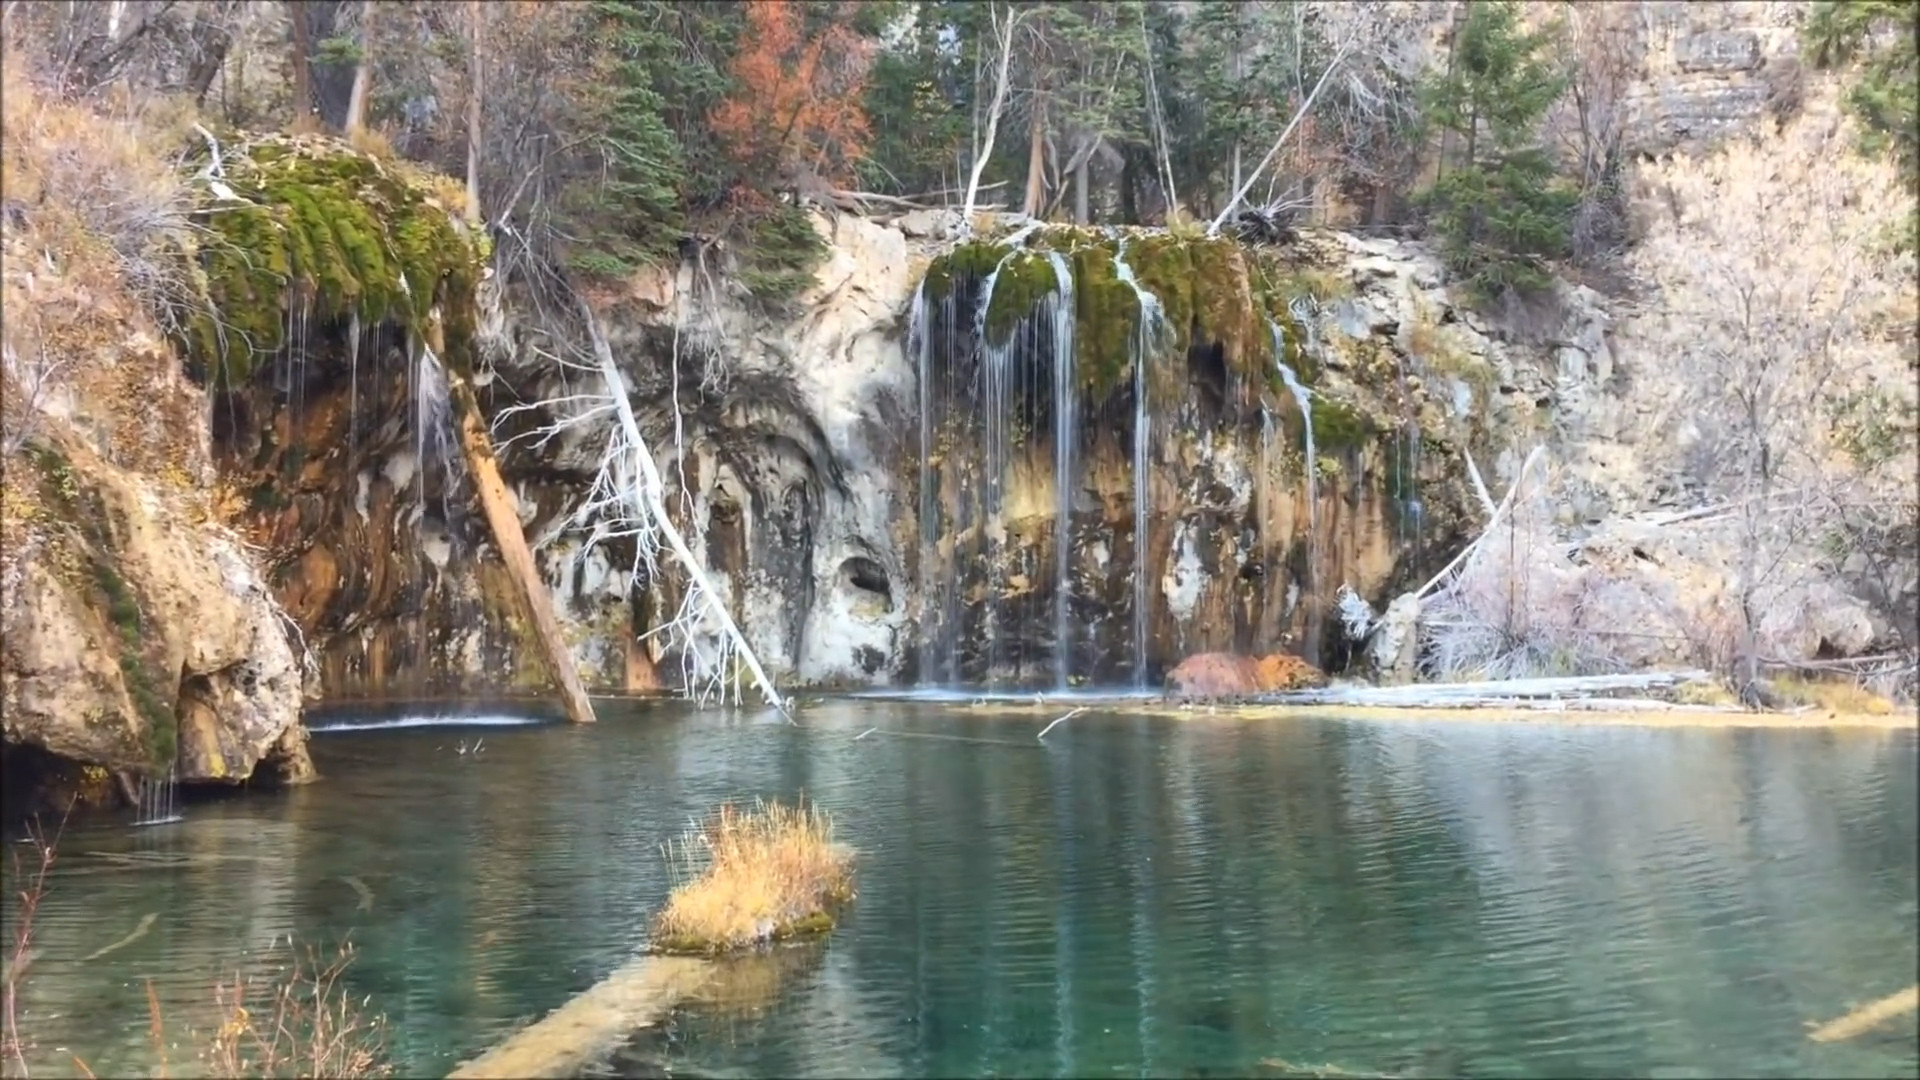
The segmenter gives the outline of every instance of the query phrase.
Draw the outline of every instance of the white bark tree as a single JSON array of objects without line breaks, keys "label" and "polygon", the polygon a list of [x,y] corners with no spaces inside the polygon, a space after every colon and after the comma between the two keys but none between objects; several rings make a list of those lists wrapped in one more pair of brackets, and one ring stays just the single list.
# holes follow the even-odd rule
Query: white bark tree
[{"label": "white bark tree", "polygon": [[[1731,667],[1749,688],[1801,604],[1783,603],[1786,592],[1818,575],[1843,574],[1854,556],[1886,557],[1854,549],[1835,513],[1836,506],[1914,507],[1912,336],[1913,257],[1888,241],[1908,202],[1890,164],[1855,156],[1846,127],[1829,116],[1809,115],[1793,123],[1774,146],[1738,140],[1701,159],[1679,158],[1649,171],[1671,212],[1631,256],[1632,270],[1660,293],[1635,328],[1642,354],[1662,359],[1631,375],[1649,382],[1641,391],[1669,401],[1668,427],[1684,457],[1677,464],[1705,501],[1731,500],[1737,508],[1732,541],[1736,562],[1729,601]],[[1861,454],[1860,432],[1909,432],[1904,446],[1881,446],[1879,454]]]}]

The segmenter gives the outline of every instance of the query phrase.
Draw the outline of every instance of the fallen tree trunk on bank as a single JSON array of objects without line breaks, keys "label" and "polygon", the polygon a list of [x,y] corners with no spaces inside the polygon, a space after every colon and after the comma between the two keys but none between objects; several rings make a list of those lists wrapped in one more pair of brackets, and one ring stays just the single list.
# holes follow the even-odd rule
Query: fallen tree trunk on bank
[{"label": "fallen tree trunk on bank", "polygon": [[663,500],[664,483],[655,461],[641,433],[627,395],[626,384],[613,357],[611,346],[590,307],[583,300],[579,307],[608,397],[611,401],[638,475],[626,494],[632,516],[646,521],[665,541],[690,579],[689,599],[701,598],[708,614],[718,622],[736,657],[745,665],[766,701],[791,717],[787,701],[780,695],[718,593],[714,590],[681,532],[669,517]]},{"label": "fallen tree trunk on bank", "polygon": [[594,722],[595,713],[552,608],[551,599],[525,539],[514,497],[504,484],[471,383],[464,372],[450,369],[446,374],[458,436],[467,468],[482,506],[497,550],[515,585],[514,592],[523,613],[533,627],[548,666],[563,697],[569,719],[576,723]]},{"label": "fallen tree trunk on bank", "polygon": [[1252,700],[1272,704],[1444,709],[1500,707],[1535,708],[1620,708],[1619,704],[1597,705],[1592,703],[1615,700],[1596,697],[1606,693],[1671,688],[1712,678],[1706,671],[1686,671],[1385,686],[1343,686],[1260,695]]}]

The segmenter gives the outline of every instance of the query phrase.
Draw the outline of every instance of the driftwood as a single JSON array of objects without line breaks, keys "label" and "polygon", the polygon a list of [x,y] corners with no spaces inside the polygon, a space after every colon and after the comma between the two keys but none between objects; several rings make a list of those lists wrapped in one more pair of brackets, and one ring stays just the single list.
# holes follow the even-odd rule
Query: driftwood
[{"label": "driftwood", "polygon": [[664,481],[639,429],[622,376],[613,357],[612,349],[592,309],[582,300],[580,310],[591,340],[607,396],[611,399],[636,467],[637,481],[629,494],[637,512],[644,515],[656,527],[702,597],[709,614],[719,622],[737,657],[744,663],[765,700],[792,719],[789,704],[778,692],[724,603],[711,585],[689,545],[668,514],[664,501]]},{"label": "driftwood", "polygon": [[1819,1042],[1831,1042],[1852,1038],[1897,1017],[1920,1009],[1920,985],[1916,985],[1868,1004],[1838,1019],[1819,1026],[1809,1033],[1809,1039]]},{"label": "driftwood", "polygon": [[1485,530],[1437,574],[1415,593],[1416,598],[1423,599],[1446,580],[1458,568],[1463,565],[1500,523],[1511,510],[1535,463],[1544,454],[1544,447],[1536,446],[1525,459],[1504,499],[1494,510]]},{"label": "driftwood", "polygon": [[594,710],[552,607],[551,597],[525,538],[515,498],[502,479],[478,402],[465,371],[447,370],[447,381],[460,445],[499,556],[515,586],[513,594],[539,642],[547,664],[563,698],[569,719],[577,724],[595,721]]},{"label": "driftwood", "polygon": [[1416,709],[1508,707],[1527,708],[1592,708],[1590,695],[1619,691],[1665,688],[1711,678],[1705,671],[1687,671],[1526,679],[1457,683],[1434,683],[1379,687],[1347,686],[1285,692],[1259,696],[1254,700],[1278,704],[1391,707]]}]

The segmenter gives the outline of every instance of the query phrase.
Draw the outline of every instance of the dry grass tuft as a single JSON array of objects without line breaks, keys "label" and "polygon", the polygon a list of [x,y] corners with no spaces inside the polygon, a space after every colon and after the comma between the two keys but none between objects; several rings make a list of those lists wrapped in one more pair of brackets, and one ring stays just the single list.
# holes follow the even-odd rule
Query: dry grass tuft
[{"label": "dry grass tuft", "polygon": [[205,465],[194,433],[201,425],[198,396],[186,386],[164,337],[209,302],[196,274],[192,186],[176,158],[194,136],[192,111],[170,99],[154,99],[137,109],[107,95],[89,104],[62,99],[31,79],[28,60],[11,48],[0,65],[0,243],[4,245],[3,361],[0,365],[0,448],[10,454],[36,435],[49,415],[85,413],[93,435],[116,463],[157,471],[170,462],[191,477]]},{"label": "dry grass tuft", "polygon": [[1770,680],[1771,690],[1783,700],[1797,706],[1809,706],[1835,713],[1880,716],[1890,715],[1897,709],[1893,702],[1850,680],[1821,679],[1798,676],[1781,676]]},{"label": "dry grass tuft", "polygon": [[682,878],[652,927],[656,951],[707,955],[831,929],[834,910],[854,897],[851,851],[834,842],[831,818],[816,806],[758,802],[744,811],[725,803],[707,822],[694,826],[676,842],[667,845],[668,857]]}]

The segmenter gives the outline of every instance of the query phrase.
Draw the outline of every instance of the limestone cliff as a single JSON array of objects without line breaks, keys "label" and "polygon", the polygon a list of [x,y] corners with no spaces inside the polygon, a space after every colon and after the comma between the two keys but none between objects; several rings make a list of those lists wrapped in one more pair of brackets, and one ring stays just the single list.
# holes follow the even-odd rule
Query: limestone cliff
[{"label": "limestone cliff", "polygon": [[[0,525],[0,698],[7,750],[106,767],[128,777],[178,776],[183,780],[234,783],[249,779],[264,759],[280,780],[297,781],[310,776],[300,721],[304,673],[281,617],[250,553],[237,536],[217,523],[205,481],[213,474],[204,437],[205,397],[180,375],[178,363],[137,308],[112,290],[89,290],[50,260],[33,258],[11,237],[5,276],[10,407]],[[20,355],[46,356],[67,349],[58,384],[38,368],[35,400],[23,402]]]}]

